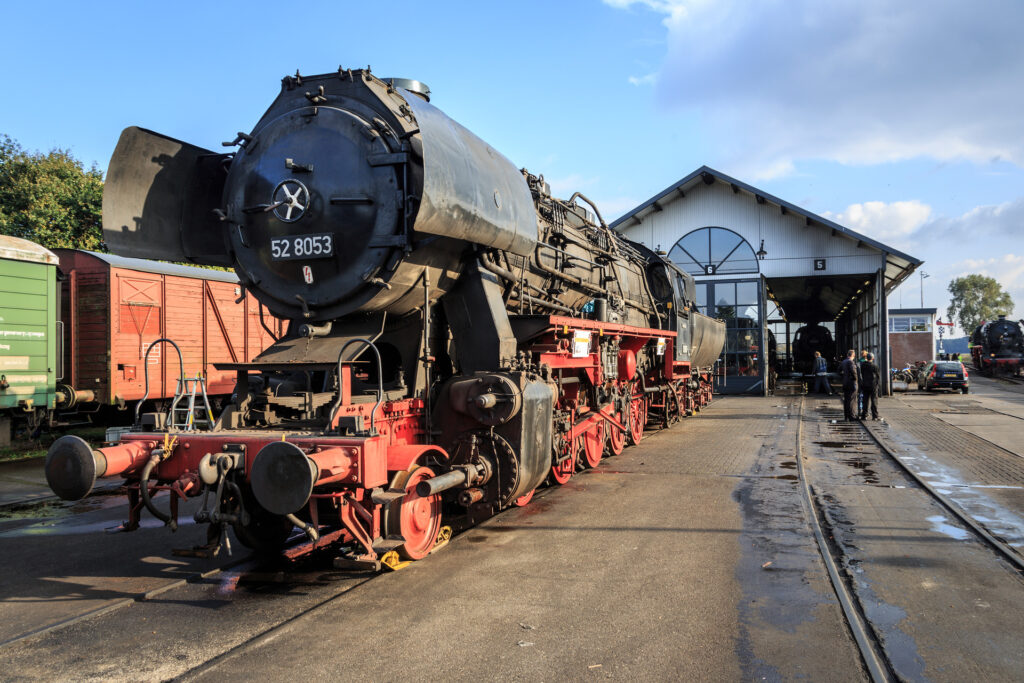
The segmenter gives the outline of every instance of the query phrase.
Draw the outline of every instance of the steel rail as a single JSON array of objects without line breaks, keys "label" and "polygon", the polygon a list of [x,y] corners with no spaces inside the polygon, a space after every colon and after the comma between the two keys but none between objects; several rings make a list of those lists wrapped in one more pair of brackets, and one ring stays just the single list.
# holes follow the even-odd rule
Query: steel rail
[{"label": "steel rail", "polygon": [[880,647],[869,629],[856,601],[851,594],[839,570],[823,532],[809,482],[804,471],[802,446],[804,409],[805,398],[801,396],[799,403],[796,445],[796,457],[799,479],[801,483],[803,504],[816,539],[820,554],[825,565],[832,585],[858,649],[865,667],[874,683],[886,683],[896,680],[887,663],[887,659],[879,654]]},{"label": "steel rail", "polygon": [[250,555],[214,569],[200,572],[195,572],[174,580],[150,590],[132,596],[116,599],[109,603],[90,610],[29,631],[0,642],[0,648],[45,635],[53,632],[109,613],[139,603],[143,603],[171,590],[193,583],[205,580],[217,575],[224,571],[232,570],[248,562],[254,561]]},{"label": "steel rail", "polygon": [[999,554],[1009,561],[1020,572],[1024,573],[1024,558],[1010,546],[996,538],[977,522],[965,511],[912,470],[892,449],[888,447],[874,431],[861,421],[862,427],[883,452],[891,458],[919,485],[941,504],[962,523],[966,525]]}]

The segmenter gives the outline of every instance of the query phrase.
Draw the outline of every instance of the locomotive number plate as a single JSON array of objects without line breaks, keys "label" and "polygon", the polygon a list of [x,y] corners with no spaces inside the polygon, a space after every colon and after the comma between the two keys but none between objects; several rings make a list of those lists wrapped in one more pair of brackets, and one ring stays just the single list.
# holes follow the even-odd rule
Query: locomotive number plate
[{"label": "locomotive number plate", "polygon": [[330,257],[334,255],[334,235],[329,233],[318,234],[300,235],[272,238],[270,242],[272,260],[288,260]]}]

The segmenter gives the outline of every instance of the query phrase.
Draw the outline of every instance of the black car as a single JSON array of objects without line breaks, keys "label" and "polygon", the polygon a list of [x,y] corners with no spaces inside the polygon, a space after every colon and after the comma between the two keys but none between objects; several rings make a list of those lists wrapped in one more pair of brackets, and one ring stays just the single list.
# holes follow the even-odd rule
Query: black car
[{"label": "black car", "polygon": [[969,393],[969,382],[968,371],[960,361],[932,361],[927,364],[919,371],[917,381],[919,390],[931,391],[938,388],[957,390],[964,394]]}]

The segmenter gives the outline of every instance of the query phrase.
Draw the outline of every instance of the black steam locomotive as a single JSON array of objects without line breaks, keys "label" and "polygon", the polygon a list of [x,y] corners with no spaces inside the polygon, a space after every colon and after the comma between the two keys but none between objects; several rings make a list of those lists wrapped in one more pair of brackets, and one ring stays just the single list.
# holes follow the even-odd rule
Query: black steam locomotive
[{"label": "black steam locomotive", "polygon": [[814,365],[815,351],[819,352],[829,363],[833,362],[836,356],[836,345],[831,333],[826,327],[816,323],[811,323],[801,327],[795,332],[792,344],[793,348],[793,356],[794,367],[797,371],[805,373],[813,373]]},{"label": "black steam locomotive", "polygon": [[1000,315],[997,320],[986,322],[974,329],[970,339],[973,365],[984,374],[1016,374],[1024,364],[1024,334],[1022,328],[1024,321],[1007,320],[1005,315]]},{"label": "black steam locomotive", "polygon": [[[178,499],[208,495],[195,520],[210,523],[210,551],[219,549],[229,525],[246,546],[278,551],[298,526],[307,538],[292,554],[336,541],[345,548],[342,562],[375,566],[424,556],[446,537],[445,522],[478,520],[512,504],[525,504],[544,481],[563,484],[579,469],[640,440],[647,425],[667,426],[711,401],[713,365],[723,346],[724,324],[695,312],[693,279],[656,253],[611,231],[587,197],[553,198],[543,178],[519,170],[502,155],[429,103],[429,92],[420,82],[377,78],[367,70],[339,70],[331,74],[285,77],[280,94],[250,134],[238,133],[233,153],[219,154],[137,128],[125,129],[112,159],[104,194],[104,234],[110,248],[123,255],[232,266],[243,285],[276,315],[291,321],[286,335],[250,363],[219,364],[238,373],[234,399],[209,432],[175,427],[161,414],[145,414],[118,444],[94,450],[75,436],[59,439],[49,451],[46,468],[51,488],[67,500],[86,496],[97,476],[126,477],[130,496],[129,529],[137,527],[142,507],[174,528]],[[169,492],[171,512],[154,501],[160,491]]]}]

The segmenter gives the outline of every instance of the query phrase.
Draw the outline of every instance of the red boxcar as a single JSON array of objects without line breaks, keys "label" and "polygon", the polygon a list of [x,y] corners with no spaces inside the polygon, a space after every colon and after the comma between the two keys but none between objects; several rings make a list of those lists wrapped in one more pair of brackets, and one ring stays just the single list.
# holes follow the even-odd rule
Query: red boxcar
[{"label": "red boxcar", "polygon": [[[214,363],[249,361],[274,341],[260,321],[260,304],[249,293],[240,302],[241,288],[234,273],[70,249],[55,249],[63,274],[61,319],[64,324],[65,382],[76,389],[91,390],[99,404],[123,404],[143,398],[145,385],[144,355],[155,340],[166,336],[181,348],[186,376],[194,377],[201,372],[207,379],[208,395],[229,395],[235,386],[235,373],[215,370]],[[178,358],[171,346],[161,343],[148,355],[150,399],[173,397],[178,377]],[[285,324],[264,310],[264,323],[279,337]]]}]

